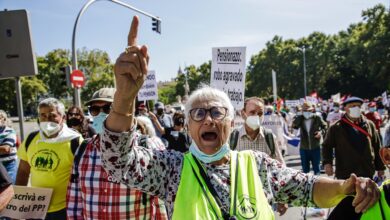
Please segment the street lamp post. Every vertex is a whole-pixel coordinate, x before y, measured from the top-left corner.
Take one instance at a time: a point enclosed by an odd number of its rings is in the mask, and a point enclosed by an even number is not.
[[[307,95],[307,88],[306,73],[306,54],[305,56],[306,47],[304,46],[300,47],[297,48],[301,51],[302,51],[303,55],[303,64],[304,80],[304,94],[306,98]]]
[[[72,70],[77,70],[78,68],[77,55],[76,48],[75,43],[76,45],[76,32],[79,19],[89,6],[95,2],[99,1],[103,1],[101,0],[89,0],[82,8],[79,13],[76,19],[73,30],[72,39]],[[112,2],[130,9],[144,15],[153,19],[153,21],[158,21],[158,25],[160,25],[161,21],[160,17],[155,16],[143,11],[136,8],[130,5],[117,0],[108,0],[106,1]],[[80,89],[76,87],[74,89],[74,104],[77,106],[81,107],[80,93]],[[156,32],[160,33],[160,29]]]

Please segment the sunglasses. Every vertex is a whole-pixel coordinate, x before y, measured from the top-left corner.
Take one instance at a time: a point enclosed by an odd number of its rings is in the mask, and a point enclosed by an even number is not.
[[[69,113],[67,114],[71,117],[76,116],[80,116],[80,114],[78,113]]]
[[[212,119],[217,120],[222,120],[226,117],[227,113],[227,108],[223,107],[213,107],[208,109],[202,108],[195,108],[190,110],[190,116],[194,121],[198,122],[202,121],[206,118],[207,112],[210,112],[210,115]]]
[[[108,105],[98,106],[88,106],[88,109],[90,113],[92,116],[96,116],[102,111],[107,114],[109,114],[111,109],[111,104],[106,104]]]

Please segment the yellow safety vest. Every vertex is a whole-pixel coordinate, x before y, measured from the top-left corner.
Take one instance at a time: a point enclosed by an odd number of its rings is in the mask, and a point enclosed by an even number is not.
[[[237,219],[252,219],[273,220],[274,216],[273,212],[265,196],[258,172],[256,161],[253,155],[250,151],[243,151],[239,152],[231,151],[230,175],[231,177],[230,200],[230,208],[229,215],[233,216]],[[215,199],[210,192],[204,180],[200,174],[199,169],[205,169],[202,167],[198,167],[194,157],[191,153],[185,153],[184,158],[180,182],[174,205],[173,216],[173,220],[192,219],[200,220],[219,219],[223,219],[222,212]]]

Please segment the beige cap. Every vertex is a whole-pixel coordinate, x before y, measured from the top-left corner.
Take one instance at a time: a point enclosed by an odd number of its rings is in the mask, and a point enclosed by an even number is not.
[[[93,94],[92,99],[85,103],[85,105],[89,105],[93,102],[96,101],[100,101],[113,102],[114,96],[116,89],[114,88],[101,88]]]

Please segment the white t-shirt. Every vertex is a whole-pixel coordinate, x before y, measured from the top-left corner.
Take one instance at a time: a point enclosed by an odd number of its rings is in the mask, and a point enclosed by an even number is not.
[[[262,126],[266,128],[271,129],[273,133],[276,137],[276,141],[277,141],[280,147],[280,149],[286,149],[286,146],[287,142],[284,137],[284,127],[285,125],[283,117],[280,115],[272,114],[270,115],[264,115],[264,118],[262,122]]]

